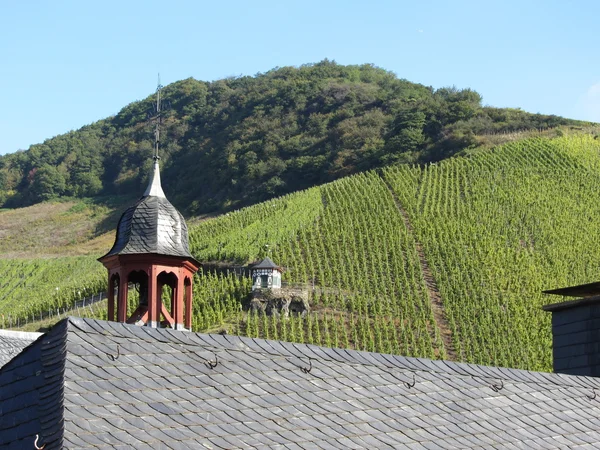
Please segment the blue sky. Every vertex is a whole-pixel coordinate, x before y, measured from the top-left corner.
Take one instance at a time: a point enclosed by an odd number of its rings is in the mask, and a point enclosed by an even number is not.
[[[158,71],[164,85],[188,77],[209,81],[229,76],[252,75],[277,67],[317,62],[326,58],[345,64],[371,63],[396,73],[399,77],[435,87],[452,86],[475,89],[482,95],[484,104],[521,108],[525,110],[600,122],[600,32],[596,23],[600,13],[600,1],[505,1],[500,2],[472,1],[351,1],[308,0],[298,1],[124,1],[28,1],[4,2],[0,5],[0,79],[3,90],[0,111],[0,154],[10,153],[113,114],[130,102],[146,97],[154,91]]]

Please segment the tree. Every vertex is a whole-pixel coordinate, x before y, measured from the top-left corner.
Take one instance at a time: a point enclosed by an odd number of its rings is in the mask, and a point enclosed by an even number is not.
[[[34,172],[33,179],[29,189],[30,197],[33,202],[38,202],[48,200],[59,196],[65,192],[66,184],[65,178],[61,172],[56,167],[45,164]]]
[[[467,120],[475,116],[477,112],[481,109],[482,96],[474,90],[468,89],[459,90],[453,87],[437,89],[434,96],[441,100],[441,102],[438,114],[438,118],[442,124],[454,123],[461,120]]]
[[[398,155],[402,153],[415,152],[420,150],[425,141],[425,137],[423,131],[426,121],[425,115],[422,111],[408,110],[399,113],[394,121],[393,134],[386,143],[385,150],[382,160],[385,162],[391,162],[398,159]]]

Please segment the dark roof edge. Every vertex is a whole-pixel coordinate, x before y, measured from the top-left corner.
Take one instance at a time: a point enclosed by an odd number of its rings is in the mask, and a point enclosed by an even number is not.
[[[35,414],[39,414],[39,430],[35,430],[39,436],[39,446],[45,448],[63,448],[64,424],[64,370],[66,362],[67,344],[67,333],[70,322],[67,317],[54,325],[48,332],[43,334],[19,353],[5,365],[0,368],[0,374],[11,371],[18,371],[21,363],[31,357],[30,352],[39,351],[34,358],[40,358],[42,371],[30,374],[22,381],[27,382],[34,378],[44,381],[41,386],[36,380],[37,387],[32,387],[40,394]]]
[[[583,284],[579,285],[566,287],[547,290],[541,291],[546,294],[567,296],[578,297],[595,296],[600,294],[600,282],[593,282],[591,283]]]
[[[600,295],[589,297],[572,300],[542,306],[543,311],[549,311],[551,312],[564,310],[574,308],[581,306],[596,304],[600,303]]]
[[[255,264],[250,266],[251,269],[277,269],[282,270],[280,269],[282,268],[272,261],[269,257],[265,257],[264,259],[259,262]]]
[[[7,370],[11,368],[11,363],[22,354],[29,351],[38,342],[46,335],[43,333],[34,333],[39,335],[34,339],[26,346],[19,352],[13,356],[13,358],[3,365],[0,366],[0,372],[6,369]],[[0,330],[4,333],[11,330]],[[28,335],[35,334],[33,333],[25,333]],[[19,332],[12,332],[15,333],[21,333]],[[65,320],[67,319],[63,319],[63,321]]]
[[[487,379],[491,382],[495,379],[529,383],[541,383],[588,388],[594,387],[600,389],[600,379],[591,377],[542,372],[536,372],[520,369],[504,368],[455,362],[447,360],[435,360],[336,348],[321,347],[313,345],[227,335],[195,333],[168,329],[156,329],[120,323],[70,317],[68,319],[72,325],[83,331],[140,339],[145,337],[162,342],[208,347],[215,352],[223,348],[233,351],[267,353],[277,356],[317,360],[321,359],[361,365],[374,365],[393,369],[397,368],[417,372],[422,371],[443,374],[450,376],[466,376]]]
[[[39,411],[46,416],[41,422],[40,435],[44,437],[44,447],[55,448],[63,448],[64,428],[64,377],[67,355],[67,334],[70,327],[70,322],[68,318],[60,321],[52,327],[52,329],[41,338],[42,351],[41,356],[45,384],[40,393]]]
[[[111,254],[107,254],[101,257],[97,258],[97,261],[102,262],[109,257],[121,257],[125,256],[126,257],[130,256],[143,255],[151,255],[161,257],[169,257],[176,258],[180,260],[185,260],[191,262],[197,266],[197,267],[201,267],[203,265],[199,261],[192,256],[185,256],[175,255],[160,253],[151,253],[141,252],[139,253],[125,253]]]

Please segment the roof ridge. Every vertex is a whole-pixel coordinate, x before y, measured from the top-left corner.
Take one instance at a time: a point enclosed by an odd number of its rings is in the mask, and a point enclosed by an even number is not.
[[[425,372],[464,377],[541,384],[553,384],[567,387],[600,389],[600,380],[592,377],[543,372],[538,372],[521,369],[488,366],[445,360],[437,360],[348,349],[324,347],[314,345],[239,336],[199,333],[156,328],[140,327],[135,325],[84,318],[68,317],[69,323],[81,330],[109,335],[128,337],[157,339],[162,342],[171,342],[183,345],[200,345],[211,351],[222,349],[230,351],[240,351],[264,354],[286,358],[308,359],[309,362],[320,359],[358,365],[386,367],[390,369],[396,368],[412,372]]]
[[[10,330],[0,329],[0,336],[17,338],[18,339],[34,340],[45,334],[40,332],[29,332],[14,330]]]

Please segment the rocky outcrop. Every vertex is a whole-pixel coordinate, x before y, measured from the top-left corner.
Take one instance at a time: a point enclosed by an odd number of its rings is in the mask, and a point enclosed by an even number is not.
[[[310,312],[310,306],[308,300],[308,291],[300,289],[288,288],[274,289],[258,289],[252,292],[250,303],[249,307],[251,311],[286,318],[291,314],[297,314],[304,316]]]

